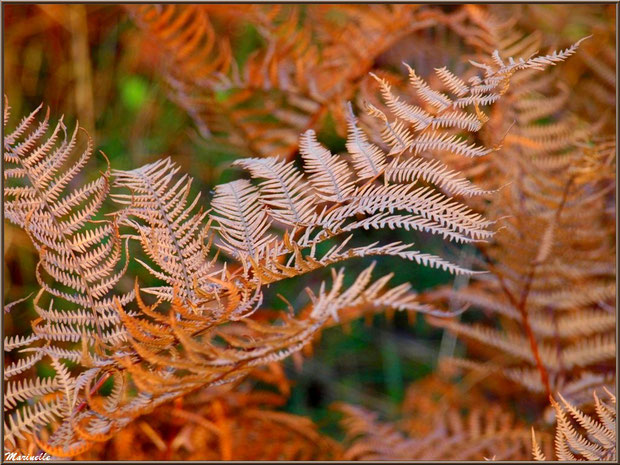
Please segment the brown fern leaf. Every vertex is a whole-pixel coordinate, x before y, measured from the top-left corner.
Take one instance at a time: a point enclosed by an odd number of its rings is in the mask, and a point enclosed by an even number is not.
[[[551,403],[556,415],[555,454],[558,461],[574,461],[578,460],[597,461],[613,461],[617,460],[616,443],[616,397],[606,390],[607,398],[601,401],[594,390],[594,406],[597,417],[589,416],[559,395],[561,403],[551,398]],[[546,456],[540,449],[534,431],[532,430],[533,455],[535,460],[547,460]]]
[[[49,110],[42,120],[35,124],[40,108],[22,120],[15,130],[4,137],[5,179],[8,185],[4,188],[5,214],[8,219],[26,230],[41,256],[37,269],[37,278],[44,292],[53,298],[64,300],[78,307],[73,315],[64,315],[63,310],[55,310],[51,304],[47,310],[38,305],[42,293],[35,298],[35,308],[48,323],[37,328],[50,340],[80,340],[84,332],[79,328],[89,319],[84,312],[91,312],[99,337],[105,328],[111,328],[108,337],[122,337],[114,328],[115,320],[111,298],[106,299],[124,272],[125,267],[118,269],[122,259],[122,244],[115,222],[93,221],[109,191],[109,169],[79,189],[69,191],[68,186],[84,167],[92,154],[93,144],[89,137],[77,161],[65,168],[78,144],[79,126],[69,138],[62,119],[48,136]],[[131,293],[120,297],[126,303],[131,299]],[[74,293],[63,291],[64,287],[78,291]]]
[[[528,70],[515,80],[520,86],[507,90],[505,104],[496,106],[502,111],[497,132],[506,134],[506,120],[514,120],[500,148],[504,156],[502,166],[490,162],[485,169],[492,189],[511,181],[493,201],[495,211],[486,210],[494,218],[507,217],[493,244],[482,247],[485,260],[494,277],[477,280],[462,290],[445,289],[428,295],[463,305],[469,304],[484,310],[489,317],[485,323],[470,325],[454,321],[437,323],[464,337],[477,356],[489,361],[489,365],[458,361],[465,368],[492,370],[538,393],[563,392],[583,376],[608,378],[615,372],[611,364],[615,357],[615,316],[608,310],[615,305],[615,267],[612,262],[616,250],[609,238],[615,236],[615,224],[609,212],[615,190],[612,171],[615,161],[609,147],[615,146],[615,140],[595,137],[599,124],[586,124],[567,111],[566,102],[556,105],[551,83],[535,79]],[[531,125],[531,113],[553,119],[548,125]]]
[[[196,305],[199,298],[196,294],[195,289],[209,286],[208,274],[213,264],[208,259],[208,248],[205,244],[209,228],[203,224],[207,212],[194,211],[200,199],[200,194],[189,201],[191,182],[187,175],[173,182],[174,176],[179,170],[169,158],[129,171],[113,171],[114,186],[120,189],[129,189],[129,194],[113,194],[112,198],[121,205],[125,206],[120,223],[126,224],[134,229],[145,253],[151,258],[157,269],[143,262],[144,266],[154,275],[165,282],[167,286],[144,290],[171,301],[175,288],[180,297]]]
[[[92,346],[117,346],[125,340],[125,331],[115,310],[111,296],[127,267],[127,259],[123,260],[123,245],[116,223],[95,219],[109,191],[109,169],[77,188],[75,183],[92,154],[93,144],[89,137],[84,144],[80,139],[81,133],[79,126],[69,135],[61,119],[50,133],[49,110],[43,118],[38,120],[40,106],[9,133],[5,126],[4,150],[5,174],[4,205],[6,218],[25,229],[39,253],[40,259],[36,270],[37,280],[41,288],[34,300],[34,307],[40,318],[32,322],[33,335],[23,338],[5,340],[5,351],[19,349],[27,358],[20,358],[5,370],[5,379],[22,376],[43,359],[51,361],[57,374],[53,379],[8,381],[7,389],[11,395],[7,400],[9,409],[15,409],[8,418],[5,440],[10,444],[61,418],[71,421],[76,401],[76,379],[67,370],[66,361],[79,362],[85,349],[88,354]],[[115,298],[126,304],[133,299],[133,292],[116,294]],[[33,405],[23,404],[41,397],[41,402]],[[8,121],[8,105],[5,105],[5,121]],[[83,351],[74,347],[81,342]],[[72,158],[77,151],[77,162]]]
[[[470,342],[483,357],[497,357],[497,350],[509,357],[503,363],[505,375],[537,393],[546,393],[546,381],[552,389],[562,391],[587,371],[603,375],[612,373],[616,346],[614,334],[616,319],[611,310],[615,304],[613,245],[607,241],[607,232],[613,233],[613,226],[605,212],[606,199],[599,194],[607,190],[606,183],[599,184],[598,190],[592,191],[592,184],[573,185],[572,190],[563,203],[559,186],[554,187],[556,197],[546,197],[539,184],[534,192],[550,206],[534,201],[522,210],[523,201],[532,201],[526,194],[508,201],[515,207],[501,212],[514,215],[514,219],[497,236],[497,243],[487,250],[489,260],[496,263],[491,266],[494,278],[470,284],[467,288],[456,291],[447,289],[434,293],[434,297],[478,307],[502,322],[500,330],[485,324],[468,325],[454,321],[436,321]],[[534,368],[533,376],[523,376],[523,367]],[[541,375],[544,369],[548,377],[547,382]]]
[[[341,404],[336,407],[345,415],[342,424],[347,434],[346,439],[347,448],[344,456],[346,460],[479,460],[492,457],[498,460],[523,460],[529,456],[530,434],[529,430],[516,422],[511,415],[502,412],[498,409],[474,410],[466,417],[462,417],[457,411],[450,411],[436,419],[432,430],[424,435],[409,434],[404,428],[388,423],[382,423],[377,420],[377,415],[362,408]]]

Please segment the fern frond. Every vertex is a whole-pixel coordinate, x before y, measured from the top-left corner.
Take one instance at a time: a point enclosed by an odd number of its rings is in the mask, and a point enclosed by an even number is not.
[[[31,406],[27,405],[13,414],[14,415],[8,417],[8,425],[5,425],[5,434],[4,438],[6,442],[14,445],[17,438],[24,439],[24,434],[33,434],[35,430],[53,421],[57,416],[61,415],[61,412],[64,407],[62,402],[58,401],[53,401],[48,403],[39,402]]]
[[[69,157],[76,151],[80,129],[77,125],[69,138],[62,119],[54,128],[50,136],[46,136],[49,125],[49,111],[34,129],[38,108],[21,122],[16,129],[5,138],[5,162],[8,168],[4,175],[10,189],[5,190],[5,215],[11,221],[24,228],[40,252],[41,258],[37,267],[37,277],[41,285],[47,292],[91,311],[98,334],[102,331],[100,316],[109,311],[109,307],[99,301],[118,283],[124,271],[116,269],[122,257],[120,240],[114,223],[104,222],[108,238],[96,243],[91,240],[86,246],[80,242],[90,227],[90,222],[98,212],[109,191],[109,168],[90,183],[68,190],[68,185],[85,166],[92,154],[93,144],[91,139],[87,137],[85,149],[79,154],[78,161],[62,169],[69,161]],[[76,293],[61,292],[55,289],[62,286],[74,289]],[[54,281],[53,285],[48,284],[49,278]],[[35,298],[35,309],[39,307]]]
[[[15,408],[18,402],[22,402],[35,397],[36,396],[41,396],[57,390],[61,386],[56,378],[37,378],[35,379],[26,379],[15,382],[8,382],[6,386],[4,402],[5,408]]]
[[[258,190],[245,180],[240,180],[216,186],[212,205],[214,212],[210,217],[220,225],[218,231],[225,243],[221,246],[236,257],[247,255],[252,257],[261,255],[262,251],[272,238],[267,232],[270,226],[265,207],[260,201]]]
[[[590,461],[616,461],[616,434],[615,430],[616,414],[615,410],[600,408],[602,404],[594,391],[594,400],[599,418],[606,423],[601,423],[594,418],[584,413],[559,395],[563,405],[551,398],[551,404],[555,411],[557,420],[555,442],[555,450],[558,460],[577,460],[581,457]],[[534,447],[534,456],[536,460],[547,460],[545,455],[539,451],[534,437],[534,433],[532,429],[532,439]],[[571,420],[581,427],[581,431],[577,430]],[[611,396],[610,400],[615,405],[615,397]],[[610,416],[608,412],[613,412]]]
[[[359,179],[365,179],[377,177],[383,172],[385,165],[385,155],[382,150],[369,142],[366,135],[358,126],[358,122],[353,112],[352,106],[348,102],[348,136],[346,146],[347,150],[351,154],[356,173]]]
[[[208,281],[206,276],[212,266],[207,258],[208,249],[203,242],[209,228],[202,223],[207,214],[199,210],[197,214],[194,210],[200,199],[200,194],[189,202],[191,179],[184,175],[175,181],[174,176],[180,168],[167,158],[131,171],[113,171],[114,186],[129,189],[132,194],[115,194],[111,197],[120,204],[127,206],[122,214],[124,224],[130,225],[137,231],[144,250],[158,267],[158,276],[168,284],[170,292],[174,288],[185,298],[195,302],[198,298],[195,292],[195,287],[205,287]]]
[[[455,75],[445,67],[440,68],[436,68],[435,71],[439,78],[450,91],[457,97],[461,97],[469,92],[469,88],[462,79]]]
[[[429,126],[434,121],[433,116],[417,106],[406,103],[402,101],[392,93],[391,87],[385,80],[373,75],[373,76],[380,84],[382,95],[388,107],[395,115],[413,124],[416,130],[421,130]]]
[[[410,182],[414,182],[421,179],[427,182],[432,183],[454,195],[470,196],[491,194],[494,191],[486,191],[476,186],[468,180],[459,176],[458,172],[451,170],[439,160],[426,160],[423,158],[411,158],[401,163],[393,162],[389,165],[385,172],[386,178],[389,182],[397,182],[401,183]]]
[[[303,179],[303,174],[296,170],[292,162],[280,161],[276,158],[257,158],[239,160],[234,163],[249,170],[253,177],[267,179],[260,184],[261,199],[269,208],[269,214],[276,220],[290,226],[306,226],[314,223],[316,204],[312,196],[307,195],[309,187]]]
[[[522,59],[515,64],[510,59],[511,63],[510,66],[515,66],[519,69],[534,69],[541,70],[545,69],[547,65],[554,65],[565,60],[569,57],[575,54],[581,43],[592,36],[587,36],[579,40],[569,47],[560,51],[555,51],[547,55],[535,57],[525,61]],[[510,67],[506,67],[504,68],[510,69]],[[506,72],[503,69],[502,72]]]
[[[300,153],[304,161],[304,166],[305,170],[309,175],[309,179],[318,197],[324,201],[343,202],[353,191],[353,182],[350,178],[351,174],[346,162],[333,155],[318,143],[315,132],[309,129],[300,137]]]
[[[465,418],[455,411],[451,410],[442,413],[428,433],[422,435],[407,430],[406,423],[394,424],[379,422],[376,414],[361,408],[339,403],[336,408],[345,414],[342,424],[346,432],[346,440],[348,447],[345,453],[345,459],[352,460],[450,460],[465,457],[471,460],[478,460],[493,455],[502,460],[513,460],[526,456],[530,437],[528,430],[514,421],[511,415],[503,413],[497,409],[492,409],[483,414],[479,409],[475,409]]]
[[[4,379],[6,380],[11,378],[27,370],[32,367],[43,358],[44,354],[42,353],[36,353],[25,358],[21,359],[5,367],[4,368]]]
[[[389,275],[372,279],[373,266],[363,269],[348,287],[342,270],[332,272],[332,283],[321,282],[317,291],[308,290],[309,304],[298,313],[259,313],[268,285],[325,268],[352,258],[388,255],[458,274],[473,274],[468,269],[412,247],[411,241],[355,243],[362,229],[414,229],[459,242],[485,241],[495,235],[483,214],[443,193],[473,196],[483,193],[446,165],[427,161],[430,156],[480,157],[492,151],[456,134],[477,132],[488,119],[477,106],[503,96],[513,71],[531,69],[563,59],[569,52],[512,68],[497,54],[485,77],[465,91],[463,81],[447,71],[437,71],[440,79],[456,97],[456,101],[434,89],[410,69],[410,80],[424,108],[406,104],[395,97],[387,83],[382,83],[384,100],[397,116],[391,122],[381,108],[369,103],[368,112],[382,123],[382,142],[364,135],[350,106],[348,147],[352,163],[322,146],[311,128],[298,139],[304,170],[278,157],[245,159],[235,163],[249,171],[249,177],[216,186],[210,211],[197,210],[200,196],[192,196],[191,180],[169,158],[134,170],[86,174],[85,168],[94,147],[89,137],[82,152],[78,128],[70,136],[61,122],[50,130],[47,116],[36,126],[34,113],[5,138],[6,179],[12,183],[5,192],[6,217],[26,230],[41,255],[35,271],[41,290],[33,302],[40,318],[32,322],[34,337],[6,341],[11,348],[34,344],[23,351],[33,353],[5,370],[9,377],[23,373],[46,355],[57,372],[53,382],[11,384],[10,405],[18,410],[9,420],[12,442],[32,433],[41,449],[63,456],[75,455],[116,434],[138,417],[201,387],[213,388],[243,380],[256,368],[270,365],[300,351],[344,311],[396,309],[443,317],[462,311],[441,311],[421,302],[409,284],[388,288]],[[295,73],[309,76],[305,62],[296,62],[295,70],[279,66],[283,43],[303,56],[312,36],[305,28],[298,35],[296,14],[274,28],[285,37],[260,57],[270,68],[248,66],[248,76],[217,75],[216,68],[227,73],[231,56],[225,49],[218,56],[205,14],[194,22],[191,13],[166,6],[161,11],[147,9],[160,38],[169,44],[181,68],[201,71],[202,80],[222,84],[245,81],[252,84],[230,99],[244,106],[255,87],[300,94],[293,105],[311,107],[303,94],[322,95],[321,83],[287,79]],[[159,298],[152,306],[141,299],[137,282],[133,292],[114,292],[129,268],[130,259],[142,264],[157,284],[143,290]],[[608,359],[609,339],[594,334],[590,343],[566,346],[568,369],[600,361],[592,353],[603,346]],[[495,346],[513,352],[520,360],[534,361],[522,338],[485,333]],[[208,258],[210,242],[205,244],[211,223],[203,224],[207,216],[214,224],[216,247],[228,256]],[[542,352],[546,365],[559,364],[555,347],[545,341]],[[180,95],[192,87],[177,73],[171,73],[170,83]],[[103,221],[97,219],[108,197],[121,207]],[[270,109],[235,108],[237,118],[269,114]],[[476,413],[471,420],[473,436],[485,436]],[[290,425],[293,421],[285,415],[265,414],[263,418]],[[139,240],[143,250],[129,255],[128,241]],[[537,303],[545,298],[537,282],[531,300]],[[298,115],[289,107],[277,112],[293,121]],[[459,110],[469,96],[476,114]],[[463,438],[463,424],[454,419],[455,435]],[[487,430],[506,423],[489,419]],[[472,444],[467,454],[479,453],[482,446]],[[102,388],[110,378],[113,386],[108,395]],[[321,113],[333,110],[327,103],[319,104]],[[34,407],[18,404],[34,396]],[[263,131],[281,139],[277,128]],[[217,63],[202,63],[213,52]],[[77,163],[69,164],[73,152],[79,152]],[[212,91],[195,112],[203,111]],[[451,446],[444,444],[435,451],[439,455]],[[395,159],[388,166],[384,150]],[[523,182],[533,192],[537,182]],[[549,242],[565,236],[555,231]],[[40,440],[37,433],[45,428],[49,432]],[[549,322],[533,318],[542,328]],[[56,404],[45,403],[49,393]],[[344,80],[356,79],[357,71]],[[559,205],[557,193],[550,197]],[[499,436],[507,438],[507,428]]]
[[[402,63],[407,67],[409,74],[409,80],[416,90],[419,97],[440,111],[452,106],[452,100],[447,96],[430,88],[430,86],[421,78],[415,73],[415,70],[405,63]]]
[[[38,340],[39,340],[40,336],[33,334],[29,336],[23,336],[17,335],[10,337],[6,337],[4,340],[3,348],[5,352],[10,352],[17,348],[29,345]]]
[[[484,147],[478,146],[473,143],[468,145],[466,140],[459,139],[458,135],[441,134],[434,131],[420,136],[411,141],[410,145],[415,154],[428,150],[435,151],[445,151],[469,157],[480,157],[489,154],[493,150]]]

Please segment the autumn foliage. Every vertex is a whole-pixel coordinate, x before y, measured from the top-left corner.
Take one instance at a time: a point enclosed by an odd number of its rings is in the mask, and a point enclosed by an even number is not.
[[[241,5],[12,5],[6,7],[3,179],[5,232],[4,449],[24,454],[90,460],[543,460],[615,460],[616,256],[615,22],[612,7],[544,5]],[[330,348],[330,335],[355,339],[361,320],[382,331],[379,349],[390,396],[315,395],[325,407],[310,411],[297,408],[305,369],[321,374],[320,348],[332,358],[349,358],[340,348]],[[425,373],[403,374],[394,351],[400,343],[432,354]],[[326,386],[338,384],[338,373],[324,376]]]

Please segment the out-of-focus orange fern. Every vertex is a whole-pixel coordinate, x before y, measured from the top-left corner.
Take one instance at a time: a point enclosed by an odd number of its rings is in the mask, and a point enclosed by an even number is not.
[[[336,442],[318,432],[316,426],[308,418],[291,414],[278,410],[286,401],[286,391],[276,392],[258,389],[250,381],[237,386],[229,385],[200,390],[161,406],[152,413],[139,419],[117,434],[109,443],[97,445],[90,451],[76,458],[80,460],[247,460],[331,460],[341,458],[342,451]],[[264,381],[271,372],[257,369],[249,376]],[[278,368],[276,380],[286,381]]]
[[[468,304],[486,311],[487,319],[472,325],[456,321],[438,322],[468,342],[473,359],[450,361],[481,373],[501,374],[511,380],[510,388],[505,384],[497,390],[506,393],[514,390],[515,384],[547,396],[559,390],[576,403],[591,386],[611,384],[614,373],[616,316],[613,311],[615,304],[615,217],[613,211],[615,203],[615,137],[610,137],[602,119],[586,122],[572,113],[568,88],[558,88],[545,77],[526,71],[514,79],[501,104],[495,106],[487,127],[494,133],[505,134],[502,144],[503,159],[499,162],[491,161],[484,167],[463,168],[488,189],[496,189],[507,183],[488,205],[476,204],[490,217],[502,221],[502,226],[492,242],[479,246],[491,275],[473,277],[469,285],[459,290],[448,288],[433,291],[427,295],[431,301],[437,298],[460,305]],[[491,21],[487,41],[501,44],[506,33],[501,25]],[[540,38],[520,40],[520,48],[538,46]],[[549,120],[545,125],[538,122],[545,118]]]
[[[309,9],[299,5],[246,5],[235,10],[234,18],[223,8],[211,5],[129,6],[129,12],[144,31],[144,40],[154,42],[162,55],[158,69],[166,79],[172,98],[191,115],[203,136],[223,136],[227,142],[246,149],[251,154],[264,156],[281,155],[291,159],[298,146],[298,134],[308,129],[318,130],[330,114],[338,131],[344,133],[347,117],[344,103],[355,98],[358,90],[368,79],[368,72],[379,69],[377,60],[412,33],[440,25],[450,27],[463,16],[456,17],[437,8],[417,5],[316,5]],[[242,63],[233,56],[230,45],[231,37],[248,23],[255,26],[263,42]]]
[[[531,434],[528,428],[514,420],[510,414],[504,413],[497,407],[473,410],[464,417],[457,411],[451,410],[433,419],[434,424],[430,432],[421,435],[406,431],[406,417],[400,426],[390,423],[383,423],[377,420],[377,415],[362,408],[345,404],[337,407],[345,414],[342,424],[347,433],[345,459],[350,460],[482,460],[486,458],[501,460],[523,460],[529,458]],[[544,448],[549,449],[550,441],[546,441]]]

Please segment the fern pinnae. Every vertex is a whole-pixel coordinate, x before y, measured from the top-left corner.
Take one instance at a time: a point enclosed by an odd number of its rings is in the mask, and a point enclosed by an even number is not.
[[[67,417],[72,415],[73,406],[71,402],[73,398],[73,389],[75,383],[66,366],[57,358],[52,356],[51,359],[51,364],[56,372],[54,379],[58,379],[59,386],[64,392],[64,397],[63,401],[64,407],[64,411],[63,416]]]
[[[200,300],[195,290],[207,285],[207,274],[213,264],[206,258],[211,244],[205,244],[204,239],[209,233],[209,225],[203,224],[209,212],[195,211],[200,199],[200,192],[190,200],[190,191],[192,179],[185,175],[174,179],[180,168],[168,158],[131,171],[114,171],[115,181],[114,186],[129,188],[133,194],[115,194],[111,197],[126,208],[121,213],[121,223],[130,226],[136,231],[143,249],[153,262],[153,267],[140,261],[150,272],[169,284],[169,288],[162,288],[162,295],[172,296],[172,288],[178,286],[179,292],[192,303]]]
[[[40,161],[40,158],[44,153],[40,151],[32,153],[24,159],[20,154],[29,153],[34,147],[36,143],[47,131],[49,127],[49,120],[50,110],[48,106],[44,117],[32,131],[29,135],[24,136],[24,140],[16,145],[14,145],[18,138],[24,135],[25,132],[32,127],[36,117],[42,106],[41,105],[36,109],[27,117],[23,119],[13,133],[7,136],[5,148],[8,151],[7,156],[12,156],[15,161],[22,159],[24,164],[28,168],[33,162]],[[52,137],[55,138],[60,128],[60,121],[54,131]]]
[[[567,443],[567,449],[574,451],[582,455],[589,460],[598,460],[601,456],[603,452],[603,448],[599,445],[592,442],[577,433],[569,420],[566,412],[552,397],[550,401],[556,412],[558,425]]]
[[[295,169],[292,162],[280,161],[276,158],[255,158],[239,160],[233,164],[247,168],[254,177],[267,179],[261,185],[261,200],[270,207],[269,212],[275,219],[292,226],[305,226],[313,223],[315,216],[315,201],[306,194],[307,188],[302,174]]]
[[[308,130],[300,137],[300,152],[304,161],[304,167],[306,172],[310,174],[309,179],[314,188],[319,198],[327,201],[342,202],[353,192],[353,181],[350,180],[351,174],[350,170],[346,162],[333,155],[317,141],[316,136],[313,130]]]
[[[574,406],[560,395],[563,406],[550,397],[551,404],[555,411],[556,417],[555,452],[559,460],[577,460],[575,453],[588,460],[614,460],[616,456],[615,416],[610,418],[610,425],[600,423]],[[570,418],[574,419],[583,429],[587,435],[577,432],[571,423]],[[534,454],[536,460],[547,460],[544,454],[537,452],[535,447]],[[595,390],[593,394],[596,408],[600,404]],[[596,411],[600,420],[603,420],[598,407]],[[612,430],[609,426],[614,426]],[[531,436],[534,437],[534,431]]]
[[[191,290],[192,286],[188,271],[183,260],[183,252],[172,224],[174,217],[169,214],[164,202],[177,194],[185,178],[181,178],[170,190],[169,185],[173,176],[180,168],[172,166],[172,161],[168,158],[129,172],[115,171],[116,183],[120,186],[129,187],[134,191],[132,205],[138,205],[142,202],[146,211],[138,210],[131,211],[131,213],[143,216],[147,214],[147,218],[155,218],[162,223],[168,233],[169,239],[173,245],[177,263],[180,267],[186,292]],[[126,202],[126,197],[117,196],[117,201]],[[143,196],[139,200],[135,199],[136,194]],[[148,210],[154,206],[154,211],[152,215]]]
[[[393,229],[416,230],[439,235],[446,239],[453,240],[458,243],[468,243],[474,241],[471,238],[447,228],[443,227],[438,222],[414,215],[391,215],[385,212],[382,212],[369,217],[363,220],[357,221],[344,226],[337,226],[335,230],[344,232],[362,228],[367,230],[371,228],[379,230],[386,228]]]
[[[439,78],[450,91],[457,97],[462,97],[470,91],[469,86],[466,85],[464,81],[454,74],[444,66],[445,67],[439,68],[435,68],[435,72]]]
[[[391,147],[390,151],[388,155],[397,157],[407,151],[410,150],[415,140],[415,136],[407,127],[403,121],[395,121],[394,124],[390,124],[386,119],[384,129],[382,132],[383,139],[386,144]]]
[[[42,396],[58,389],[60,386],[57,379],[49,377],[51,378],[22,379],[15,382],[9,381],[6,385],[4,400],[4,409],[15,408],[19,402],[34,398],[37,396]]]
[[[422,187],[415,189],[413,184],[395,184],[386,186],[374,186],[368,189],[364,195],[352,197],[348,204],[338,207],[327,213],[321,220],[325,226],[335,221],[343,220],[355,214],[375,214],[381,212],[391,212],[401,209],[410,213],[418,214],[430,220],[435,221],[443,227],[448,227],[459,233],[470,235],[474,239],[484,239],[490,237],[494,233],[485,230],[491,223],[480,221],[476,216],[467,212],[467,208],[456,203],[439,193],[427,187]],[[446,211],[442,211],[439,206],[444,207]]]
[[[617,413],[616,409],[606,404],[605,402],[601,401],[595,391],[593,393],[595,405],[595,410],[601,423],[605,426],[604,435],[611,441],[615,440],[617,427],[616,426],[616,421]],[[607,391],[610,398],[613,404],[616,404],[615,397]]]
[[[358,122],[353,111],[352,105],[348,101],[347,106],[348,136],[346,146],[347,150],[352,155],[353,164],[360,179],[365,179],[377,177],[383,172],[386,163],[383,151],[373,144],[369,143],[366,135],[358,126]]]
[[[472,132],[476,132],[480,130],[482,126],[482,122],[478,116],[474,114],[470,114],[460,111],[454,111],[444,112],[432,119],[431,126],[433,129],[444,128],[454,128],[463,129]]]
[[[17,335],[10,337],[5,337],[3,344],[3,349],[6,353],[14,350],[14,349],[29,345],[38,340],[39,340],[39,336],[35,334],[31,334],[30,336],[23,336]]]
[[[492,150],[472,143],[468,145],[466,140],[459,139],[458,135],[441,134],[435,131],[422,135],[412,140],[411,145],[415,154],[425,150],[431,150],[446,151],[469,157],[477,157],[484,156],[492,152]]]
[[[17,360],[17,361],[5,367],[4,368],[4,379],[7,380],[27,370],[32,367],[43,358],[44,354],[42,353],[36,353],[25,358]]]
[[[414,186],[405,184],[401,185],[370,185],[363,194],[359,194],[352,196],[347,204],[340,205],[336,208],[329,210],[325,210],[319,217],[320,224],[326,227],[331,223],[335,221],[344,220],[356,214],[370,214],[382,211],[388,211],[391,213],[398,208],[395,203],[399,201],[406,201]]]
[[[452,100],[447,96],[430,88],[426,82],[415,73],[415,70],[406,63],[403,63],[407,69],[409,74],[409,80],[416,90],[419,97],[440,111],[444,110],[452,105]]]
[[[408,104],[402,101],[392,93],[391,86],[383,79],[372,73],[369,74],[380,84],[382,96],[390,110],[397,116],[413,124],[416,130],[421,130],[429,126],[433,120],[433,116],[418,106]]]
[[[57,124],[51,136],[44,139],[36,149],[35,145],[44,137],[48,125],[46,116],[44,122],[20,143],[8,148],[7,153],[11,153],[17,157],[14,161],[25,173],[31,186],[22,188],[22,192],[37,202],[34,207],[20,206],[23,198],[18,197],[5,199],[5,207],[9,213],[8,217],[25,227],[37,248],[41,250],[41,260],[37,268],[42,266],[56,279],[76,289],[85,296],[84,305],[91,309],[96,322],[98,318],[98,304],[91,288],[93,284],[87,282],[84,277],[92,266],[91,262],[72,247],[73,235],[84,227],[86,223],[98,210],[107,194],[109,169],[94,181],[61,199],[60,196],[70,180],[75,176],[91,156],[93,148],[92,140],[88,136],[86,148],[81,152],[78,162],[66,171],[59,172],[61,163],[66,161],[70,153],[75,150],[79,125],[74,131],[69,142],[62,121]],[[64,129],[64,139],[54,152],[49,153],[56,144],[60,128]],[[56,294],[72,302],[77,302],[84,299],[73,298],[66,293]],[[67,219],[62,218],[80,204],[81,208]],[[55,267],[54,262],[62,261],[61,268]],[[25,213],[24,208],[29,208],[27,215],[19,217]],[[48,290],[52,289],[46,284],[40,283]],[[41,229],[48,226],[46,235]],[[14,144],[18,140],[9,138]],[[97,332],[101,330],[97,322]],[[25,128],[19,132],[25,134]],[[19,191],[15,190],[15,194],[19,196]],[[30,125],[35,120],[30,118]],[[37,277],[42,278],[39,271]]]
[[[7,156],[11,162],[18,162],[19,156],[13,152],[12,148],[15,143],[32,125],[34,123],[39,112],[43,107],[43,102],[39,106],[28,115],[22,118],[13,131],[8,134],[5,134],[4,138],[5,156]],[[46,114],[39,124],[38,129],[39,130],[34,133],[40,135],[46,131],[49,126],[49,118],[50,110],[48,106],[46,110]],[[5,96],[5,104],[4,125],[8,124],[8,120],[10,115],[10,109],[6,95]]]
[[[395,160],[386,168],[385,173],[386,179],[390,182],[397,182],[402,183],[409,182],[413,182],[419,179],[432,183],[454,195],[472,196],[493,194],[495,191],[484,190],[476,186],[465,178],[458,178],[459,173],[450,169],[439,160],[428,160],[421,157],[417,158],[411,158],[401,162]]]
[[[515,64],[510,64],[520,69],[526,69],[528,68],[540,70],[544,70],[547,65],[554,65],[565,60],[570,56],[574,55],[582,42],[592,37],[591,34],[580,39],[570,46],[563,50],[553,52],[549,54],[528,59],[526,62],[522,58]]]
[[[272,240],[272,236],[266,234],[270,224],[266,211],[260,200],[258,190],[246,180],[238,180],[226,184],[222,184],[216,187],[212,205],[214,212],[211,216],[219,225],[219,233],[225,242],[224,247],[235,255],[246,254],[252,256],[260,255],[266,244]]]
[[[464,268],[450,262],[440,257],[430,254],[413,251],[397,250],[396,253],[390,251],[390,255],[396,255],[402,258],[405,258],[427,267],[439,269],[449,272],[456,275],[464,274],[465,275],[484,273],[486,271],[475,271]]]
[[[502,95],[499,93],[486,93],[478,95],[476,94],[458,98],[454,103],[455,108],[464,108],[473,105],[484,106],[488,106],[496,102],[501,99]],[[498,86],[496,84],[491,84],[490,88],[494,89]]]
[[[584,367],[609,360],[614,359],[616,348],[616,342],[613,334],[605,333],[600,333],[588,338],[584,338],[577,343],[569,346],[562,352],[562,360],[565,365],[570,368],[575,367]]]
[[[584,413],[570,403],[558,392],[558,396],[562,402],[565,408],[571,415],[585,430],[589,432],[600,442],[602,447],[607,448],[611,448],[616,446],[616,440],[615,435],[612,435],[610,430],[602,424]]]
[[[282,359],[309,343],[321,328],[347,308],[376,310],[385,307],[444,316],[450,315],[419,303],[408,285],[387,289],[387,276],[374,280],[368,267],[345,289],[343,271],[333,272],[331,287],[322,282],[317,294],[311,294],[312,307],[298,316],[281,316],[277,323],[248,317],[263,303],[263,287],[280,280],[291,278],[352,258],[388,255],[457,274],[477,273],[433,255],[412,249],[412,243],[391,242],[352,246],[351,233],[370,228],[417,229],[462,243],[490,239],[492,222],[431,186],[417,186],[423,180],[452,194],[475,195],[482,193],[443,166],[414,158],[435,151],[474,157],[491,151],[456,137],[455,128],[475,133],[486,120],[476,107],[476,115],[458,111],[471,88],[445,69],[436,71],[441,81],[456,96],[456,100],[434,90],[410,68],[410,79],[420,99],[434,109],[431,120],[420,121],[432,113],[403,104],[384,82],[384,98],[397,116],[392,123],[381,109],[368,105],[371,114],[385,123],[382,135],[390,156],[398,155],[388,168],[384,151],[370,143],[350,110],[347,147],[353,164],[320,145],[312,129],[301,136],[300,152],[305,166],[302,173],[292,163],[273,158],[243,160],[236,163],[251,172],[249,178],[216,186],[211,212],[196,211],[200,196],[191,197],[191,181],[168,159],[127,172],[107,171],[96,180],[63,196],[70,180],[81,170],[93,148],[90,141],[85,155],[70,175],[61,172],[62,156],[75,149],[74,137],[66,134],[64,125],[56,125],[54,135],[36,149],[36,143],[47,130],[46,124],[14,149],[29,155],[23,172],[15,171],[8,177],[27,182],[28,169],[36,177],[50,212],[30,209],[38,192],[31,190],[6,210],[19,222],[21,218],[42,254],[36,271],[43,293],[74,304],[75,311],[61,312],[55,303],[43,311],[40,295],[34,303],[42,318],[32,323],[36,338],[65,343],[32,350],[52,358],[64,403],[54,417],[69,417],[55,431],[46,446],[67,455],[105,437],[140,414],[200,386],[213,386],[246,376],[251,368]],[[148,260],[133,256],[162,285],[146,290],[158,296],[163,307],[133,312],[123,307],[132,300],[127,294],[112,301],[108,296],[128,268],[121,266],[123,239],[139,239]],[[474,107],[502,95],[515,63],[495,60],[478,93],[468,95]],[[114,178],[113,187],[131,190],[111,197],[122,207],[111,222],[86,228],[108,194],[108,178]],[[229,254],[220,267],[208,259],[202,222],[209,216],[217,233],[216,248]],[[606,357],[610,340],[596,339],[592,344],[574,347],[566,366],[575,366],[592,361],[594,348],[604,346]],[[511,346],[518,358],[533,360],[522,339],[479,333],[471,337],[494,339],[495,347]],[[119,381],[131,380],[138,394],[116,381],[112,400],[97,392],[110,372],[118,373]],[[65,368],[67,359],[92,370],[77,382]],[[22,421],[24,435],[57,419]],[[100,337],[115,351],[90,353],[90,344]],[[103,331],[96,337],[85,312],[93,308]],[[63,133],[66,137],[56,160],[46,159]],[[557,362],[552,348],[545,345],[542,352],[547,365]],[[533,68],[561,59],[561,55],[522,66]],[[335,243],[325,254],[318,245],[330,239]],[[33,366],[28,361],[12,368],[17,373]],[[280,222],[288,229],[282,237],[273,231]],[[134,231],[121,237],[117,224]],[[74,350],[71,343],[83,341],[83,350]],[[8,190],[10,196],[20,197],[18,190]],[[12,152],[6,160],[17,160]],[[65,242],[57,241],[65,231]],[[123,404],[123,396],[134,398]],[[479,426],[474,415],[471,425]]]
[[[8,427],[5,427],[5,434],[4,439],[10,444],[15,444],[15,438],[25,439],[24,434],[33,434],[37,428],[44,426],[52,421],[57,417],[61,415],[63,405],[61,401],[53,401],[48,403],[39,402],[34,404],[33,406],[27,405],[18,410],[12,415],[8,417]]]

